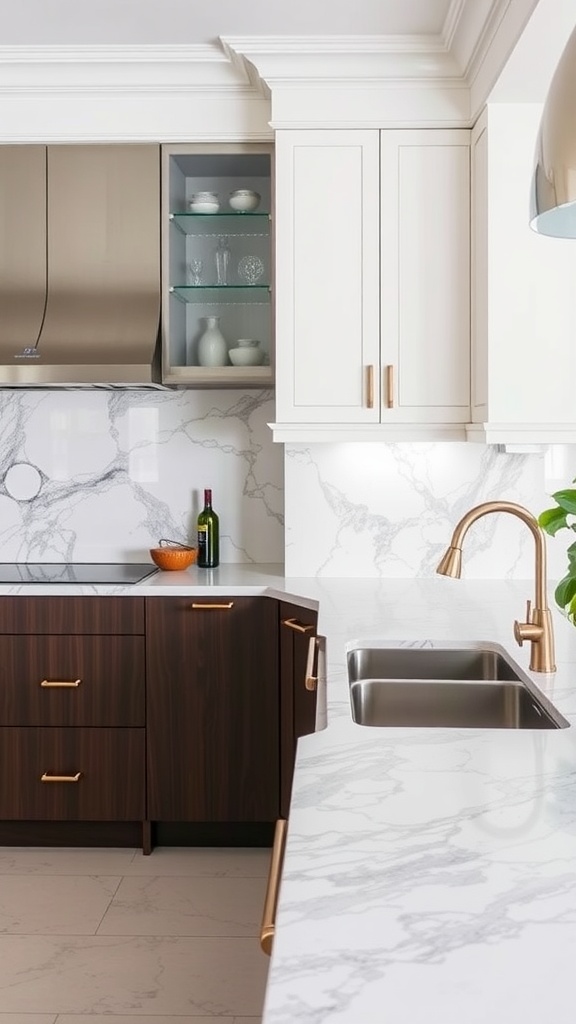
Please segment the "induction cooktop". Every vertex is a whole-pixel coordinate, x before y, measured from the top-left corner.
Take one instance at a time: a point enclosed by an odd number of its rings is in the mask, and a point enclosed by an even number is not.
[[[158,571],[156,567],[149,563],[0,563],[0,584],[86,584],[134,584],[140,582]]]

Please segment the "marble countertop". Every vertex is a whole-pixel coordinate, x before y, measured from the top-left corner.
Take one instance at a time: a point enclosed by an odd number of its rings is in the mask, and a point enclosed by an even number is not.
[[[327,637],[327,728],[300,740],[263,1024],[539,1024],[544,1019],[573,1024],[571,980],[576,948],[576,666],[576,631],[554,610],[557,673],[547,675],[528,672],[529,647],[517,648],[511,630],[533,591],[532,581],[454,581],[438,577],[415,580],[286,579],[279,566],[240,565],[159,575],[131,587],[30,586],[0,587],[0,594],[124,593],[131,596],[188,593],[264,594],[319,606],[319,631]],[[489,641],[501,644],[570,723],[566,729],[536,731],[366,728],[353,724],[349,713],[346,649],[361,641],[424,644]]]

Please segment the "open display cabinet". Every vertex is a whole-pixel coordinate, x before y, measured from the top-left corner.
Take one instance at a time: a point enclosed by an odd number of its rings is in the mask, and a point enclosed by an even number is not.
[[[162,246],[163,363],[162,378],[164,383],[206,387],[249,386],[271,387],[274,379],[273,350],[271,214],[271,186],[272,146],[261,144],[163,145]],[[199,344],[208,327],[217,328],[226,340],[215,365],[206,365],[206,345]],[[256,210],[236,213],[230,206],[230,193],[242,189],[252,190],[261,196]],[[199,212],[189,206],[193,196],[201,192],[217,193],[219,206],[216,212]],[[233,360],[259,360],[256,365],[233,365]]]

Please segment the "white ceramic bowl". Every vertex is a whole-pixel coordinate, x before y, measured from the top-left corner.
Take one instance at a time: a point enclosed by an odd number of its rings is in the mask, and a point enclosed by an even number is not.
[[[218,201],[199,199],[193,199],[189,201],[189,208],[192,213],[216,213],[219,211],[220,205]]]
[[[252,212],[257,209],[261,201],[261,197],[257,192],[250,190],[236,190],[230,193],[229,200],[230,207],[237,212]]]
[[[261,365],[263,360],[264,354],[257,342],[247,345],[230,349],[228,354],[231,362],[234,366],[252,366]]]

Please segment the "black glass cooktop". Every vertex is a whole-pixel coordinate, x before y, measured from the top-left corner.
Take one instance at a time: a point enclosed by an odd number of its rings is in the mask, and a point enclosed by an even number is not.
[[[47,584],[136,584],[159,570],[151,563],[0,563],[0,584],[42,583]]]

